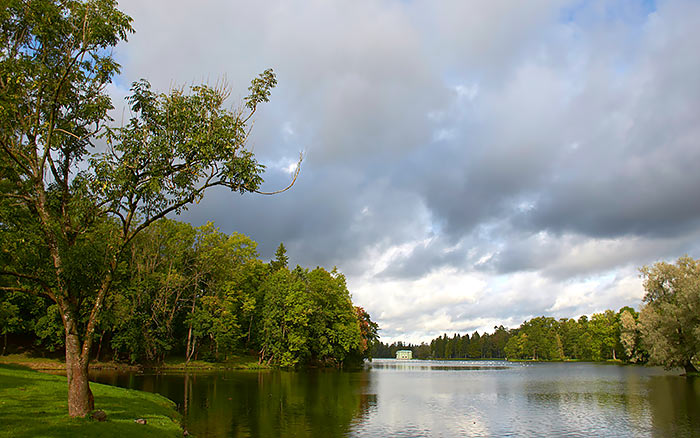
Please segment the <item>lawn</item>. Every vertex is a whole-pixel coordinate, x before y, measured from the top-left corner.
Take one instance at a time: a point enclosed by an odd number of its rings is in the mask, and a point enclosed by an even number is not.
[[[16,365],[0,364],[0,437],[26,438],[43,437],[116,437],[122,438],[157,437],[181,437],[183,433],[179,423],[180,417],[173,402],[160,395],[138,391],[91,383],[96,408],[105,411],[108,418],[105,423],[81,418],[70,418],[67,414],[67,385],[65,377],[41,373]],[[147,424],[143,425],[133,422],[138,418],[147,419]]]

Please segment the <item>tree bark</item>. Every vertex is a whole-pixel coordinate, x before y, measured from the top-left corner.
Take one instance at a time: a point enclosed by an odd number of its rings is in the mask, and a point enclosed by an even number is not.
[[[192,341],[192,332],[193,328],[192,326],[192,322],[190,322],[188,332],[186,351],[186,364],[190,364],[189,363],[194,352],[194,344]],[[196,302],[196,293],[193,298],[191,311],[190,315],[194,314]]]
[[[102,343],[105,332],[105,330],[103,330],[101,335],[96,354],[95,361],[98,362],[99,362],[99,358],[100,356]]]
[[[84,417],[94,409],[94,399],[89,386],[88,373],[88,358],[81,356],[81,344],[78,334],[66,327],[66,369],[68,385],[68,409],[70,417]]]

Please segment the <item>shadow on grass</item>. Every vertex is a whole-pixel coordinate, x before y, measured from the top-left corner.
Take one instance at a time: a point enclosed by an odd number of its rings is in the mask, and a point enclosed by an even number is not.
[[[14,370],[27,371],[31,371],[33,370],[29,367],[23,365],[17,364],[9,364],[11,363],[4,364],[0,363],[0,369]]]

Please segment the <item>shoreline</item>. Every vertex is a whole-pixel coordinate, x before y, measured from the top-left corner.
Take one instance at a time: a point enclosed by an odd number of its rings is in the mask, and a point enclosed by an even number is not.
[[[185,371],[208,370],[214,371],[229,370],[268,370],[273,368],[266,365],[258,363],[256,358],[249,356],[237,356],[225,362],[219,362],[191,361],[188,365],[183,361],[173,359],[160,364],[129,364],[117,362],[90,362],[89,371],[115,370],[122,371]],[[65,361],[57,358],[48,358],[34,357],[23,354],[11,354],[0,357],[0,364],[15,365],[23,366],[38,371],[65,371]]]

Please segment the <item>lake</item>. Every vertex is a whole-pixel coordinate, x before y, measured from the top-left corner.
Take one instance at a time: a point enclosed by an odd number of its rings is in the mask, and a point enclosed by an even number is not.
[[[279,371],[245,371],[136,373],[107,371],[93,372],[92,379],[98,382],[159,393],[176,402],[183,415],[185,428],[198,437],[453,437],[464,436],[487,437],[580,437],[603,436],[630,437],[683,437],[700,436],[700,379],[681,377],[658,368],[587,363],[513,363],[497,361],[401,361],[376,358],[365,370],[353,372],[317,370],[299,372]]]

